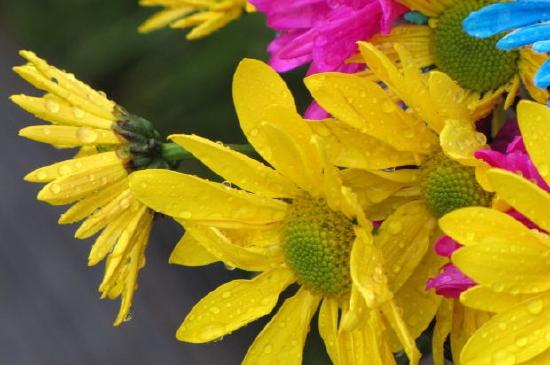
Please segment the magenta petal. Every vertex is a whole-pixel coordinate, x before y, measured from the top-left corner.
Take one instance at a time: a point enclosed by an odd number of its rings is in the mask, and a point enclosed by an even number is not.
[[[476,285],[478,285],[465,275],[453,264],[449,263],[442,267],[440,274],[435,277],[428,280],[426,284],[426,289],[435,289],[437,294],[450,298],[458,298],[462,292]]]
[[[304,118],[306,119],[313,120],[321,120],[325,119],[329,117],[329,115],[318,103],[314,101],[309,106],[306,110],[304,114]]]
[[[440,256],[445,257],[451,257],[452,253],[453,253],[463,245],[454,240],[450,236],[445,235],[440,237],[435,244],[434,249],[436,253]]]

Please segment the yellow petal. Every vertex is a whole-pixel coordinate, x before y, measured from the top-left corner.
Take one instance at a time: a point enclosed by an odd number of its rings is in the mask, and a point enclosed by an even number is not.
[[[393,194],[405,186],[403,183],[393,181],[385,178],[387,176],[392,174],[390,173],[385,173],[380,176],[377,172],[373,172],[356,169],[349,169],[342,171],[341,176],[344,184],[352,189],[357,195],[362,195],[371,203],[379,203]]]
[[[223,27],[233,20],[238,18],[242,14],[243,10],[242,8],[237,8],[222,12],[210,13],[207,15],[211,15],[211,18],[203,22],[187,34],[186,38],[190,40],[195,40],[206,36],[219,29]],[[171,26],[175,28],[187,27],[185,20],[187,19],[183,19],[174,23]],[[193,19],[189,21],[193,24]]]
[[[150,169],[132,173],[130,177],[130,186],[135,195],[154,210],[171,216],[175,218],[206,223],[222,227],[249,225],[266,225],[281,221],[285,214],[286,206],[283,202],[238,190],[192,176],[171,171]]]
[[[422,355],[416,347],[415,340],[411,335],[408,328],[400,314],[401,310],[396,306],[394,301],[390,300],[382,306],[383,313],[400,340],[411,365],[417,365]]]
[[[101,233],[96,240],[91,248],[88,259],[88,266],[94,266],[106,257],[113,249],[118,240],[121,236],[126,228],[134,218],[135,212],[128,210],[113,219]]]
[[[51,122],[55,124],[103,129],[110,130],[113,124],[113,120],[99,117],[93,114],[88,113],[77,107],[72,106],[63,101],[59,102],[49,98],[41,97],[43,98],[32,97],[25,95],[15,95],[10,97],[13,102],[40,119]]]
[[[470,123],[456,120],[447,120],[443,129],[440,134],[440,141],[442,150],[447,156],[464,164],[471,166],[476,166],[480,162],[474,157],[474,153],[486,145],[486,139],[484,135],[476,131]]]
[[[39,193],[37,198],[42,201],[45,201],[53,205],[61,205],[70,203],[98,190],[105,188],[114,183],[119,181],[127,176],[127,172],[121,161],[112,164],[83,170],[73,174],[61,177],[47,184]]]
[[[218,261],[218,258],[212,254],[191,235],[190,233],[186,232],[174,248],[169,258],[169,263],[186,266],[204,266]]]
[[[163,10],[155,14],[142,24],[139,26],[138,31],[142,33],[146,33],[154,31],[164,27],[183,16],[194,10],[193,7],[183,6],[176,8]]]
[[[364,78],[349,74],[337,73],[319,73],[306,78],[305,83],[315,99],[322,107],[338,119],[361,132],[376,138],[390,145],[400,151],[408,151],[420,153],[428,153],[437,143],[437,138],[429,129],[425,128],[424,122],[413,118],[411,114],[406,112],[377,84]]]
[[[289,181],[276,171],[266,166],[260,162],[247,156],[222,145],[194,135],[172,135],[169,138],[190,152],[213,171],[228,181],[236,185],[245,190],[270,197],[289,197],[297,195],[296,187]]]
[[[413,201],[400,207],[384,221],[380,228],[378,233],[374,238],[374,243],[383,256],[388,278],[388,284],[391,290],[395,292],[406,282],[424,256],[430,243],[430,236],[436,225],[436,221],[428,210],[423,202],[419,201]]]
[[[328,355],[329,353],[330,358],[335,365],[340,365],[340,358],[338,348],[338,332],[339,306],[335,299],[328,298],[323,300],[320,309],[318,322],[319,332],[324,342]]]
[[[466,365],[472,365],[513,364],[522,363],[546,351],[550,345],[548,339],[550,331],[550,293],[546,293],[540,296],[536,297],[495,316],[481,327],[469,340],[465,346],[460,356],[461,364]]]
[[[60,162],[34,170],[25,176],[24,180],[31,182],[50,182],[60,177],[70,175],[88,169],[97,167],[108,166],[114,164],[120,163],[121,159],[116,152],[105,152],[85,157],[71,159]]]
[[[523,84],[533,99],[540,103],[545,104],[550,96],[548,90],[536,87],[534,84],[535,75],[541,67],[548,59],[547,55],[533,51],[531,47],[524,47],[520,49],[519,70],[519,74]]]
[[[382,264],[383,260],[378,250],[374,245],[372,241],[372,237],[362,229],[355,229],[356,237],[352,248],[350,260],[350,270],[353,284],[357,286],[364,298],[366,303],[369,308],[374,308],[391,299],[392,295],[388,288],[387,281]]]
[[[304,289],[300,289],[297,294],[285,301],[279,310],[254,341],[242,363],[244,365],[300,365],[302,362],[302,354],[305,341],[309,328],[311,319],[316,311],[320,300],[320,297]]]
[[[535,234],[521,223],[512,217],[502,212],[493,209],[481,207],[468,207],[456,210],[446,215],[439,220],[439,226],[445,233],[463,245],[468,246],[483,244],[488,241],[510,241],[527,246],[540,247],[540,243]]]
[[[537,168],[538,172],[550,185],[550,108],[543,104],[539,104],[528,101],[521,101],[518,107],[518,120],[525,145],[530,157]]]
[[[189,223],[185,225],[187,231],[208,251],[219,260],[224,262],[228,266],[235,267],[249,271],[264,271],[281,265],[283,261],[283,254],[280,245],[268,247],[242,247],[232,242],[219,229]]]
[[[464,273],[475,281],[498,292],[504,291],[514,293],[535,293],[550,289],[550,273],[548,269],[550,264],[549,257],[550,249],[542,245],[538,247],[519,244],[512,241],[487,241],[482,244],[464,247],[453,254],[452,260]]]
[[[294,100],[291,93],[283,80],[271,67],[260,61],[251,59],[244,59],[239,65],[235,73],[233,80],[233,99],[241,127],[247,138],[262,120],[264,112],[270,105],[277,105],[292,111],[296,111]]]
[[[444,345],[451,330],[452,325],[453,305],[453,301],[448,299],[443,299],[437,312],[436,317],[432,341],[432,353],[434,365],[445,365]]]
[[[19,131],[19,135],[26,138],[39,142],[46,143],[53,145],[72,146],[99,145],[115,145],[123,143],[123,140],[116,134],[113,131],[86,127],[64,126],[56,125],[48,126],[32,126],[24,128]]]
[[[287,269],[276,269],[261,274],[250,280],[234,280],[219,287],[200,300],[193,308],[177,331],[176,336],[178,340],[193,343],[200,343],[212,341],[225,335],[271,312],[278,300],[279,295],[294,279],[292,274]]]
[[[533,294],[513,294],[505,292],[496,292],[480,285],[477,285],[462,293],[460,297],[460,302],[464,305],[471,308],[483,311],[498,313],[502,312],[509,308],[514,306],[527,299],[533,297]]]
[[[345,306],[341,316],[339,329],[342,331],[352,331],[363,325],[368,318],[368,309],[364,298],[356,285],[352,285],[349,301],[349,305]]]
[[[342,123],[336,120],[320,121],[310,123],[311,128],[320,136],[323,138],[323,145],[336,165],[344,167],[363,169],[384,169],[407,165],[414,165],[417,161],[413,153],[399,151],[387,144],[367,134],[360,133],[352,127],[347,127]]]
[[[518,175],[503,170],[491,169],[487,174],[491,184],[494,188],[499,197],[500,197],[533,222],[546,231],[550,231],[550,215],[549,211],[550,203],[550,194]]]

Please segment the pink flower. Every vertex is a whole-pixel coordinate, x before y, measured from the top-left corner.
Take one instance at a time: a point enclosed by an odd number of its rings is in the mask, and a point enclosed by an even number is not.
[[[351,73],[358,71],[361,66],[353,64],[345,64],[345,60],[357,51],[356,41],[367,40],[379,32],[388,33],[394,20],[401,16],[406,9],[392,0],[251,0],[250,2],[260,11],[266,14],[268,25],[279,33],[276,38],[269,46],[268,50],[271,54],[270,65],[279,72],[284,72],[306,64],[311,63],[308,74],[330,71],[337,71]]]
[[[450,298],[458,298],[462,292],[477,284],[464,274],[453,264],[449,262],[441,268],[441,270],[439,274],[433,278],[428,279],[426,285],[426,289],[435,289],[437,294]],[[448,236],[443,236],[435,243],[435,250],[438,255],[445,257],[450,258],[453,252],[463,246]]]

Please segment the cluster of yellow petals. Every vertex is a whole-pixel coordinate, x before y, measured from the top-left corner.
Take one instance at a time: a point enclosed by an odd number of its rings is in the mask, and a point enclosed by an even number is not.
[[[193,28],[186,36],[187,39],[192,40],[198,39],[204,37],[225,26],[232,21],[238,18],[246,11],[250,12],[254,10],[253,6],[248,3],[247,0],[140,0],[140,5],[144,6],[153,7],[161,6],[165,8],[157,13],[146,21],[139,27],[139,31],[146,33],[168,26],[172,28]]]
[[[15,95],[10,99],[22,108],[51,124],[26,127],[20,130],[21,136],[61,148],[80,147],[79,151],[73,158],[36,169],[25,176],[26,181],[48,184],[38,193],[38,199],[53,205],[73,204],[59,219],[60,225],[84,221],[75,234],[76,238],[85,239],[101,232],[92,247],[89,258],[89,265],[95,265],[106,258],[105,274],[99,289],[104,297],[114,298],[122,297],[120,310],[114,325],[121,324],[129,314],[137,281],[137,273],[144,264],[144,251],[147,244],[153,216],[153,212],[135,198],[129,188],[125,154],[119,149],[127,143],[111,129],[120,112],[117,106],[102,93],[94,90],[68,73],[51,66],[31,52],[21,51],[22,55],[29,63],[13,68],[19,75],[35,87],[46,92],[42,97]]]

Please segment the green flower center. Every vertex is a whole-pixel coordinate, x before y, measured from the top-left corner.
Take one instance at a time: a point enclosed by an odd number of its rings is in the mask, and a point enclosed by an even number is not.
[[[351,282],[349,270],[349,263],[351,246],[355,236],[352,221],[343,215],[330,209],[325,201],[321,199],[315,199],[308,196],[298,198],[294,200],[285,221],[283,232],[283,245],[287,265],[292,269],[300,283],[307,288],[321,293],[325,295],[341,295],[350,289]]]
[[[471,206],[488,206],[491,200],[492,195],[482,189],[476,180],[474,168],[470,167],[464,166],[440,154],[433,157],[424,164],[421,169],[421,189],[424,200],[435,216],[440,217],[456,209]]]
[[[485,0],[461,0],[455,6],[445,11],[438,20],[434,30],[436,66],[459,83],[465,89],[481,92],[485,92],[496,89],[512,79],[518,71],[518,63],[519,53],[515,51],[501,51],[496,48],[496,42],[500,39],[499,35],[484,39],[474,38],[464,32],[462,22],[471,12],[481,8],[490,2]]]

